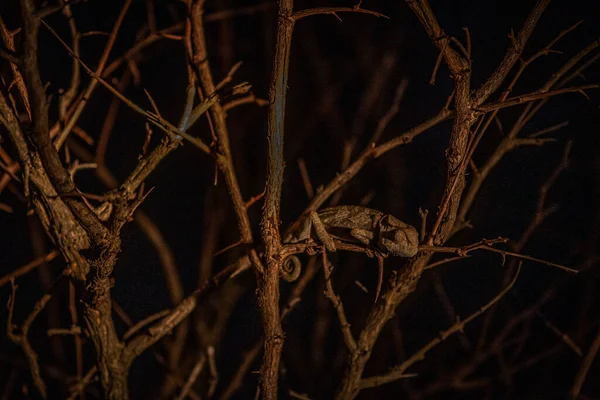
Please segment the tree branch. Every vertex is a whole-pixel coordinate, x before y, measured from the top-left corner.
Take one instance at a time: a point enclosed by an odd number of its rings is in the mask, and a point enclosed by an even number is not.
[[[523,26],[516,37],[512,33],[511,47],[507,52],[504,58],[497,68],[480,88],[476,90],[472,97],[474,105],[480,104],[488,98],[491,94],[495,92],[505,79],[512,68],[519,59],[527,42],[539,20],[542,14],[550,2],[550,0],[538,0],[525,22]]]
[[[265,199],[261,224],[261,233],[265,248],[266,269],[258,275],[258,299],[262,314],[265,337],[263,363],[261,369],[261,396],[269,400],[277,398],[279,363],[284,339],[279,310],[279,278],[283,260],[281,256],[281,241],[279,229],[280,219],[280,204],[284,167],[283,153],[285,112],[289,57],[294,24],[293,11],[293,0],[282,0],[279,5],[276,45],[269,94],[268,125],[268,160]]]

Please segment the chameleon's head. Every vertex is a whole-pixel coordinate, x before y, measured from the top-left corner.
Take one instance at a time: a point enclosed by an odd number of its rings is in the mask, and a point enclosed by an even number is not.
[[[386,251],[395,256],[408,257],[413,257],[418,251],[418,233],[414,227],[405,223],[390,215],[385,215],[379,223],[380,232],[378,245],[381,249]]]

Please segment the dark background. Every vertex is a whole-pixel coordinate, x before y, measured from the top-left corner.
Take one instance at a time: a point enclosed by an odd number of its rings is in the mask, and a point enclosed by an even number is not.
[[[361,5],[389,16],[390,20],[363,15],[318,16],[302,20],[296,25],[292,47],[286,121],[286,167],[281,216],[284,228],[297,217],[308,203],[296,162],[304,158],[314,188],[329,182],[340,170],[345,140],[356,139],[353,160],[367,143],[378,122],[390,105],[396,88],[404,78],[409,83],[398,113],[385,131],[382,142],[437,114],[453,88],[448,71],[442,64],[434,86],[429,81],[438,53],[404,1],[368,1]],[[556,97],[526,126],[523,135],[569,120],[569,126],[551,134],[557,141],[540,147],[524,147],[507,155],[487,179],[469,215],[474,227],[454,237],[449,244],[457,246],[499,236],[518,239],[534,213],[539,188],[558,164],[567,140],[574,141],[569,166],[549,193],[549,202],[558,204],[560,209],[539,227],[523,253],[577,268],[596,259],[590,271],[569,278],[555,298],[541,309],[544,318],[533,318],[521,361],[561,342],[544,321],[575,337],[585,354],[600,323],[597,288],[600,187],[600,119],[598,91],[588,91],[589,100],[577,93]],[[211,219],[222,216],[217,249],[238,240],[237,224],[221,176],[214,187],[215,163],[189,144],[169,155],[146,183],[155,188],[141,208],[156,222],[174,253],[187,295],[199,285],[198,267],[204,232]],[[364,376],[383,373],[451,325],[432,286],[439,278],[459,315],[465,317],[497,294],[504,271],[500,255],[478,252],[471,258],[425,274],[416,292],[400,306],[396,317],[383,331]],[[418,208],[429,209],[431,225],[446,181],[445,155],[451,124],[448,120],[369,164],[343,189],[342,204],[358,204],[366,195],[372,196],[369,206],[394,215],[417,227],[420,222]],[[281,385],[314,398],[331,398],[343,371],[345,352],[331,304],[322,296],[323,280],[320,274],[304,293],[300,306],[285,320],[286,343],[283,359],[286,371]],[[206,24],[212,71],[217,82],[238,61],[244,62],[233,81],[250,81],[256,96],[267,99],[275,39],[276,3],[247,14]],[[533,1],[431,0],[433,11],[446,32],[464,42],[463,26],[469,28],[472,40],[473,88],[477,88],[503,58],[511,28],[517,31],[533,6]],[[582,359],[560,344],[557,352],[516,373],[510,381],[500,379],[495,357],[481,364],[474,376],[490,378],[487,386],[471,390],[441,389],[429,396],[435,398],[564,398]],[[585,22],[554,46],[563,53],[541,57],[526,71],[513,95],[535,91],[571,56],[600,36],[597,1],[552,1],[523,52],[526,58],[579,19]],[[134,322],[171,306],[156,251],[133,223],[123,233],[123,250],[115,275],[114,298]],[[149,90],[164,118],[176,122],[183,110],[187,82],[185,52],[179,41],[162,40],[146,49],[138,65],[142,81],[129,85],[124,94],[143,107],[150,107],[142,89]],[[228,123],[235,165],[243,194],[248,198],[262,192],[265,182],[266,108],[250,104],[229,111]],[[0,212],[0,272],[1,276],[53,248],[48,240],[39,243],[40,227],[35,217],[28,215],[17,186],[0,194],[0,200],[14,209],[12,214]],[[255,303],[253,274],[236,277],[241,293],[216,350],[221,384],[226,385],[244,353],[261,335],[261,320]],[[454,336],[440,345],[412,369],[419,377],[364,391],[361,398],[416,395],[470,359]],[[339,253],[333,258],[336,269],[334,283],[357,330],[374,298],[354,285],[356,279],[372,290],[376,283],[376,262],[361,255]],[[109,143],[106,166],[122,181],[135,166],[145,135],[143,118],[122,105]],[[65,308],[49,306],[56,316],[40,316],[31,334],[53,396],[64,397],[64,382],[49,370],[73,375],[72,350],[44,336],[50,320],[70,324]],[[553,282],[568,273],[526,261],[516,286],[505,299],[491,330],[500,329],[513,314],[531,304]],[[41,30],[40,68],[49,94],[55,96],[70,83],[71,58],[47,31]],[[65,262],[60,258],[20,279],[15,320],[20,323]],[[121,6],[120,2],[94,0],[72,6],[79,30],[110,32]],[[154,398],[164,372],[149,351],[135,363],[130,378],[132,398]],[[0,384],[29,384],[22,352],[4,337],[0,348]],[[146,19],[145,1],[133,1],[110,59],[128,50]],[[112,95],[99,88],[78,123],[92,138],[98,138]],[[184,19],[184,6],[174,1],[154,1],[159,30]],[[385,62],[393,62],[369,112],[362,118],[359,105]],[[107,37],[98,35],[82,39],[82,59],[95,68]],[[588,400],[600,398],[600,365],[597,360],[582,391]],[[501,131],[492,127],[474,156],[483,163],[501,138]],[[0,15],[11,29],[20,26],[18,4],[10,0],[0,2]],[[102,193],[105,189],[90,170],[77,173],[76,182],[85,192]],[[207,1],[205,13],[254,5],[255,1]],[[219,271],[241,253],[237,249],[215,257],[213,271]],[[69,38],[64,18],[59,14],[45,19],[62,37]],[[295,1],[295,9],[323,6],[352,6],[347,2]],[[600,74],[596,64],[572,84],[598,83]],[[253,398],[257,375],[249,375],[238,398]],[[190,131],[210,143],[210,135],[205,119]],[[329,323],[321,346],[313,341],[317,322]],[[261,203],[249,209],[258,239]],[[518,110],[508,109],[499,114],[506,127],[518,116]],[[464,334],[475,341],[481,328],[476,320]],[[55,302],[67,295],[65,282],[56,287]],[[190,353],[201,347],[202,338],[191,338]],[[10,293],[10,285],[0,288],[2,304]],[[391,258],[385,265],[394,269],[404,260]],[[282,283],[283,299],[291,286]],[[1,319],[4,327],[7,315],[3,309]]]

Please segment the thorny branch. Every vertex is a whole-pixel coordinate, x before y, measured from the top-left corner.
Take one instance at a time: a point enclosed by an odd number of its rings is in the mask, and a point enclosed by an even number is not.
[[[438,23],[427,0],[420,1],[407,1],[407,3],[423,25],[431,40],[440,50],[455,82],[454,101],[456,113],[450,138],[449,148],[447,152],[448,172],[445,191],[441,201],[437,218],[427,240],[427,245],[440,245],[448,238],[453,229],[465,185],[465,168],[468,162],[468,147],[471,136],[471,130],[479,118],[474,110],[491,95],[502,82],[517,60],[542,13],[549,1],[539,1],[533,9],[517,37],[513,49],[509,51],[501,64],[484,85],[471,98],[470,79],[470,61],[447,45],[449,39]],[[369,315],[358,340],[359,351],[350,354],[345,376],[338,392],[338,398],[354,398],[360,390],[359,382],[366,363],[381,329],[393,314],[397,307],[414,289],[430,257],[424,254],[410,261],[403,271],[390,279],[387,289]]]
[[[439,336],[432,340],[424,346],[417,352],[401,364],[392,368],[388,373],[382,376],[376,376],[362,379],[360,385],[363,389],[382,385],[406,377],[406,371],[417,362],[424,359],[427,353],[433,348],[445,340],[454,333],[463,331],[466,325],[484,313],[501,299],[514,285],[520,273],[520,264],[514,277],[510,283],[499,293],[492,299],[478,310],[463,320],[458,317],[456,323],[446,330],[440,333]]]
[[[268,143],[268,160],[265,199],[261,224],[261,233],[265,248],[265,269],[258,274],[258,299],[262,314],[265,337],[263,361],[261,369],[261,392],[264,399],[276,399],[279,379],[279,363],[284,339],[279,312],[279,275],[284,259],[281,255],[281,240],[279,228],[280,220],[280,205],[284,167],[284,129],[286,97],[290,51],[294,26],[293,11],[293,0],[283,0],[279,5],[277,29],[277,39],[269,92],[268,129],[267,137]]]
[[[0,56],[9,62],[13,80],[1,83],[0,119],[14,147],[16,163],[2,143],[0,191],[7,189],[31,204],[57,248],[0,278],[0,286],[12,281],[7,330],[9,338],[23,349],[36,391],[47,397],[43,367],[27,336],[31,325],[51,296],[42,296],[17,333],[13,323],[16,287],[13,281],[62,254],[68,265],[59,276],[68,275],[77,285],[71,287],[69,310],[73,327],[47,329],[48,333],[76,336],[77,383],[72,386],[71,399],[81,395],[97,373],[107,398],[128,398],[127,377],[134,359],[162,340],[168,356],[154,350],[157,360],[168,372],[162,395],[169,396],[180,386],[179,397],[200,398],[195,389],[206,384],[208,398],[219,392],[224,400],[240,388],[263,348],[259,394],[266,399],[278,398],[280,375],[294,362],[307,362],[300,357],[284,365],[280,360],[284,343],[282,321],[300,302],[300,296],[317,275],[319,266],[313,256],[284,308],[280,309],[280,271],[288,255],[324,250],[315,241],[292,245],[281,243],[280,222],[285,161],[284,132],[290,52],[295,23],[310,16],[352,12],[387,18],[380,13],[362,8],[361,1],[353,7],[320,7],[294,11],[292,0],[281,0],[277,13],[277,30],[268,103],[253,95],[246,84],[234,86],[232,92],[246,96],[225,102],[222,94],[242,64],[235,64],[217,85],[213,75],[221,60],[212,55],[205,23],[219,20],[223,44],[213,54],[226,53],[234,30],[225,30],[229,18],[271,11],[275,6],[269,3],[234,9],[221,9],[205,15],[205,0],[186,0],[185,21],[158,30],[154,1],[146,0],[147,20],[133,45],[121,55],[110,58],[132,2],[123,3],[97,64],[93,70],[82,61],[80,39],[95,32],[81,33],[71,9],[78,2],[64,2],[36,10],[33,0],[21,0],[23,30],[10,32],[0,19]],[[380,120],[362,152],[353,160],[353,151],[395,67],[394,54],[381,60],[381,75],[373,76],[345,145],[340,174],[315,191],[309,177],[310,164],[300,163],[303,181],[310,200],[305,212],[317,210],[329,199],[337,205],[342,191],[368,164],[450,119],[452,126],[447,148],[446,181],[430,231],[423,216],[422,243],[418,255],[388,274],[383,268],[384,254],[375,253],[380,262],[379,282],[386,281],[382,293],[378,287],[374,306],[365,308],[364,319],[352,328],[354,299],[346,299],[342,280],[333,280],[333,266],[323,252],[323,287],[336,312],[348,358],[336,398],[355,398],[360,390],[407,377],[406,371],[430,355],[428,351],[487,311],[480,338],[469,364],[438,380],[420,394],[436,393],[444,388],[480,387],[486,383],[466,380],[485,359],[497,355],[504,379],[548,356],[549,352],[516,363],[531,328],[525,326],[515,339],[510,336],[535,315],[571,349],[584,348],[539,310],[556,293],[558,284],[549,288],[534,304],[520,313],[494,338],[487,341],[487,330],[501,298],[513,287],[520,270],[516,260],[529,260],[574,273],[579,270],[521,253],[526,241],[557,207],[546,203],[549,188],[566,168],[570,143],[561,163],[540,190],[535,215],[517,243],[509,242],[511,252],[493,247],[506,239],[482,240],[471,245],[451,247],[444,244],[465,227],[472,226],[467,217],[486,178],[507,153],[525,146],[544,146],[557,140],[544,136],[565,126],[565,122],[519,138],[520,132],[552,96],[599,88],[597,83],[565,87],[598,59],[598,55],[581,62],[600,46],[597,39],[567,61],[540,88],[521,95],[510,94],[524,72],[537,58],[557,51],[552,47],[580,23],[560,32],[551,42],[526,60],[521,56],[549,0],[538,0],[517,34],[510,34],[510,45],[501,62],[478,89],[471,86],[471,36],[467,29],[466,45],[445,33],[427,0],[406,0],[439,53],[433,76],[448,67],[455,86],[444,107],[430,118],[378,145],[391,120],[398,114],[408,81],[403,79],[386,114]],[[200,287],[185,298],[172,251],[155,223],[145,213],[135,211],[147,195],[143,184],[164,158],[185,141],[209,156],[222,176],[233,206],[239,240],[245,254],[219,272],[213,272],[212,259],[202,265]],[[385,324],[415,288],[425,270],[469,257],[474,250],[491,251],[510,258],[500,294],[466,319],[458,321],[387,373],[364,378],[365,367]],[[113,273],[121,247],[120,231],[132,216],[155,245],[165,267],[173,309],[150,315],[134,325],[122,338],[117,334],[112,315],[113,307],[126,322],[130,318],[112,302]],[[95,140],[78,124],[98,83],[112,93],[115,106],[122,102],[147,120],[146,138],[138,163],[120,185],[105,164],[109,134],[116,123],[117,106],[107,116],[97,149],[97,164],[88,164],[111,191],[103,195],[84,193],[72,182],[80,161],[92,163],[95,158],[69,135],[72,131],[91,144]],[[198,318],[204,318],[213,299],[208,297],[217,289],[227,297],[227,283],[251,266],[255,275],[264,336],[252,345],[223,392],[214,347],[240,295],[231,294],[232,304],[220,304],[218,321],[211,327],[205,320],[196,327],[200,351],[183,352],[190,339],[188,317],[204,306]],[[142,82],[139,66],[143,49],[165,38],[185,47],[188,85],[182,120],[176,125],[164,118],[148,91],[151,112],[124,95],[128,85]],[[246,199],[242,192],[243,173],[236,172],[237,152],[228,124],[228,110],[245,103],[268,104],[266,184],[260,226],[263,245],[256,244],[249,207],[263,195]],[[43,23],[72,57],[73,67],[69,89],[58,99],[58,119],[52,124],[52,101],[42,80],[38,59],[40,27]],[[597,333],[573,381],[570,396],[578,397],[600,346]],[[83,312],[83,330],[96,349],[96,365],[83,376],[81,342],[76,306]],[[474,154],[493,123],[504,135],[481,166],[475,166]],[[62,10],[70,30],[72,45],[68,45],[41,19]],[[189,133],[189,128],[206,115],[212,144]],[[211,258],[220,242],[220,228],[207,229],[205,258]],[[521,106],[523,111],[505,134],[500,112]],[[335,241],[339,250],[375,254],[364,246]],[[167,134],[152,150],[152,125]],[[80,90],[79,67],[91,76],[88,86]],[[434,253],[452,252],[458,256],[432,262]],[[108,78],[125,64],[126,68],[118,84]],[[366,204],[376,194],[372,191],[362,197]],[[511,76],[507,86],[497,98],[492,98]],[[591,260],[581,268],[584,275],[593,264]],[[21,50],[16,48],[14,36],[20,35]],[[304,398],[296,388],[287,393]],[[98,210],[110,208],[108,218]],[[97,208],[91,207],[94,200],[103,203]],[[325,329],[314,336],[325,338]],[[174,330],[174,339],[163,341]],[[227,224],[220,217],[214,224]],[[324,118],[329,112],[316,110]]]

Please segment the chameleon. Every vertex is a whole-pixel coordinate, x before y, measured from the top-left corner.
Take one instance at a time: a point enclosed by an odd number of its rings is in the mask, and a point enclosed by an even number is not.
[[[312,211],[300,218],[283,238],[283,243],[290,244],[316,239],[322,243],[328,252],[336,252],[335,239],[350,243],[360,244],[373,247],[381,252],[402,257],[413,257],[418,251],[418,233],[414,227],[401,221],[393,216],[367,207],[346,205],[322,209],[318,212]],[[296,280],[300,273],[300,264],[295,256],[289,256],[284,265],[282,275],[283,279],[290,282]]]

